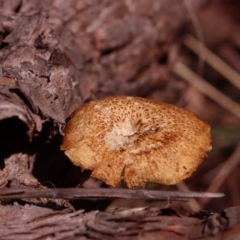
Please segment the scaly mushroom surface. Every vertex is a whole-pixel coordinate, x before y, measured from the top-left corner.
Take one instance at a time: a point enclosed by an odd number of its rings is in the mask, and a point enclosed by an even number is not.
[[[74,112],[66,126],[64,139],[61,148],[74,164],[82,169],[88,169],[92,170],[91,176],[101,180],[114,187],[123,178],[129,188],[140,186],[144,187],[147,182],[169,185],[175,184],[188,177],[196,170],[198,166],[206,157],[206,151],[211,150],[211,138],[209,125],[202,121],[193,113],[170,104],[156,101],[139,97],[116,96],[95,100],[85,104]]]

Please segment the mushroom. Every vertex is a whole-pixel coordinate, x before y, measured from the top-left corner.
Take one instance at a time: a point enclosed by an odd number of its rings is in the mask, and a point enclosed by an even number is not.
[[[173,185],[188,177],[196,170],[198,166],[206,157],[206,151],[211,150],[211,138],[209,125],[202,121],[193,113],[170,104],[165,103],[139,97],[116,96],[95,100],[85,104],[74,112],[66,126],[64,139],[61,148],[74,164],[84,170],[88,169],[92,170],[91,176],[101,180],[111,186],[115,186],[123,178],[129,188],[140,186],[144,187],[147,182],[156,183],[166,185]]]

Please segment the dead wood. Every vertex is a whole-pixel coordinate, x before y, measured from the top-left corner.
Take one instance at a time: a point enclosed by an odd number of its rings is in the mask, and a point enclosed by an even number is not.
[[[152,1],[117,1],[113,2],[108,0],[100,1],[52,1],[48,3],[37,0],[27,2],[23,1],[14,1],[10,4],[3,0],[0,4],[2,8],[1,13],[2,24],[1,29],[2,44],[0,53],[1,67],[1,89],[2,105],[0,119],[16,116],[24,122],[29,129],[29,134],[33,137],[33,131],[41,131],[43,121],[52,120],[58,125],[62,124],[73,110],[84,100],[112,94],[142,94],[157,86],[162,86],[166,80],[168,70],[165,63],[159,64],[162,59],[167,57],[177,35],[177,31],[189,18],[186,7],[178,1],[172,0],[171,4],[167,1],[161,1],[157,4]],[[195,1],[193,7],[198,8],[201,1]],[[148,89],[145,88],[148,81]],[[174,22],[170,19],[174,17]]]
[[[2,188],[0,192],[0,199],[10,199],[33,198],[61,198],[71,200],[85,198],[120,198],[133,199],[164,200],[168,201],[175,200],[182,200],[192,198],[217,198],[225,196],[221,193],[194,192],[168,191],[145,190],[141,189],[129,189],[107,188],[77,188],[79,189],[73,188],[49,189],[45,189],[17,188]]]
[[[53,119],[57,124],[63,124],[68,114],[70,100],[72,95],[71,91],[72,85],[71,79],[68,74],[68,70],[65,59],[58,46],[59,41],[53,30],[46,26],[44,28],[44,22],[46,17],[44,13],[37,13],[26,16],[20,15],[19,17],[15,16],[16,20],[13,24],[14,26],[9,35],[2,40],[2,48],[0,52],[2,80],[1,87],[4,91],[1,91],[2,104],[1,113],[1,119],[17,116],[29,127],[29,137],[34,136],[34,131],[40,132],[44,121]]]
[[[127,216],[121,215],[121,211],[116,213],[100,212],[96,211],[85,213],[81,210],[72,212],[66,210],[56,211],[46,208],[29,205],[22,206],[15,204],[11,206],[0,206],[0,225],[1,239],[77,239],[159,239],[163,239],[167,237],[170,239],[222,239],[226,240],[231,239],[231,232],[234,231],[234,237],[238,238],[240,233],[237,229],[239,223],[240,207],[226,209],[221,213],[212,213],[206,212],[199,213],[200,217],[183,217],[173,216],[151,215],[149,212],[142,215],[131,214]],[[230,224],[234,222],[234,227]],[[226,231],[223,234],[222,230]]]

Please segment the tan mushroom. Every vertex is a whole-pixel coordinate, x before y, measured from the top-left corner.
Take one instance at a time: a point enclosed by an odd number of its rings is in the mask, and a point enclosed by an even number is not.
[[[74,164],[84,169],[88,169],[92,170],[91,176],[99,179],[112,186],[116,186],[120,179],[124,179],[128,187],[144,186],[148,182],[169,185],[175,184],[191,175],[205,158],[207,153],[211,148],[211,142],[210,129],[209,125],[200,120],[196,115],[188,111],[169,104],[138,97],[116,96],[112,97],[108,97],[87,103],[74,112],[66,127],[64,140],[61,148]]]

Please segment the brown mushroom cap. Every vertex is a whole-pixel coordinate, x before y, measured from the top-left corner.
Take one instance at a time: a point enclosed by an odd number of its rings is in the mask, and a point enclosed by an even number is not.
[[[166,103],[158,102],[153,100],[136,97],[117,96],[113,97],[109,97],[89,102],[74,112],[66,127],[64,140],[61,148],[74,164],[84,169],[88,169],[92,170],[92,176],[101,180],[114,187],[123,177],[128,187],[144,186],[148,182],[169,185],[175,184],[191,175],[206,156],[206,151],[211,150],[211,142],[210,129],[209,125],[200,120],[196,115],[188,111]]]

